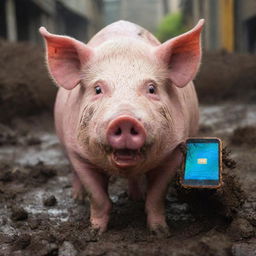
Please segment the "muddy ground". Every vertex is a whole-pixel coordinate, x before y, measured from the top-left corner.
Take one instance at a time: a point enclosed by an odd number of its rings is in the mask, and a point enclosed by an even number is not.
[[[171,231],[171,237],[159,239],[146,230],[146,218],[142,202],[130,202],[127,196],[125,179],[112,178],[109,192],[114,205],[108,232],[98,238],[89,233],[89,206],[87,202],[81,203],[74,201],[71,196],[71,174],[69,165],[61,150],[54,132],[52,115],[50,111],[43,111],[52,105],[55,89],[40,88],[51,84],[44,69],[41,50],[23,45],[13,45],[11,49],[5,44],[5,54],[12,57],[11,52],[23,52],[27,57],[21,58],[26,68],[6,71],[6,76],[12,71],[13,79],[0,75],[0,107],[1,122],[0,127],[0,255],[66,256],[81,255],[131,255],[220,256],[249,256],[256,255],[256,181],[255,145],[256,139],[256,106],[252,101],[256,86],[255,75],[252,80],[245,81],[246,95],[239,97],[241,89],[231,95],[227,92],[232,87],[233,71],[227,68],[227,63],[239,61],[244,58],[248,60],[246,65],[253,66],[252,56],[224,55],[220,53],[207,57],[206,66],[197,78],[199,95],[201,99],[201,122],[199,136],[217,136],[222,138],[227,149],[225,154],[224,183],[223,188],[211,191],[183,190],[175,180],[170,185],[166,201],[167,220]],[[218,86],[224,88],[227,83],[226,96],[222,95],[212,82],[212,67],[225,69],[227,73],[220,84],[218,79]],[[37,77],[35,69],[40,73],[37,83],[30,84]],[[244,72],[251,74],[251,68],[241,67]],[[13,61],[9,56],[5,61],[11,67]],[[19,94],[12,88],[19,88],[24,94]],[[23,83],[17,83],[19,75]],[[31,65],[35,67],[33,72],[30,71]],[[208,101],[216,104],[206,105]],[[207,83],[207,71],[210,78]],[[12,87],[9,91],[7,84]],[[208,89],[201,87],[205,84]],[[0,49],[3,53],[2,43]],[[37,84],[39,89],[33,87]],[[33,58],[28,56],[28,51]],[[21,111],[22,106],[26,109]]]

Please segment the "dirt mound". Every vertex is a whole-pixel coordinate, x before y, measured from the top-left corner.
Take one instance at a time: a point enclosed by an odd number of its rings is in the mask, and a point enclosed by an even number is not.
[[[200,71],[195,80],[196,89],[199,97],[199,101],[203,103],[216,103],[216,101],[231,100],[237,100],[242,101],[255,102],[256,98],[256,78],[255,74],[256,66],[256,56],[254,55],[238,54],[222,52],[217,52],[213,53],[205,53],[203,56],[202,63]]]
[[[256,143],[256,127],[254,126],[246,126],[244,127],[240,127],[234,130],[234,131],[231,137],[231,143],[235,145],[247,145],[251,147],[255,147]]]
[[[225,147],[223,150],[222,158],[223,164],[223,171],[222,175],[223,181],[223,186],[217,189],[187,189],[180,186],[179,182],[176,183],[177,192],[179,199],[189,204],[194,214],[204,216],[208,216],[208,218],[212,218],[216,219],[216,216],[223,217],[227,219],[231,219],[235,218],[245,199],[245,196],[240,183],[232,171],[236,166],[236,162],[230,157],[231,151]],[[179,181],[179,174],[176,180]]]
[[[0,41],[0,67],[1,65],[0,74],[0,121],[4,122],[8,121],[15,116],[23,116],[37,113],[41,111],[48,110],[52,108],[56,92],[56,88],[48,77],[43,54],[43,49],[39,47],[30,45],[27,43],[13,43],[2,41]]]
[[[231,220],[235,217],[238,211],[241,207],[244,201],[243,191],[241,190],[241,186],[235,176],[227,172],[223,173],[223,178],[224,186],[216,190],[196,189],[185,189],[178,186],[178,196],[180,200],[187,202],[190,206],[193,212],[197,215],[205,216],[216,219],[216,216],[223,217]]]

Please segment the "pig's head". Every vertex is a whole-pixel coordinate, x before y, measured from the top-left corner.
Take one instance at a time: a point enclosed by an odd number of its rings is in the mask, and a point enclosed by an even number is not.
[[[88,160],[103,169],[111,172],[129,176],[155,167],[172,152],[175,147],[182,141],[184,132],[186,128],[182,111],[183,95],[181,91],[196,75],[201,58],[200,34],[204,20],[200,20],[196,27],[189,31],[162,44],[152,45],[142,40],[128,37],[119,37],[106,41],[95,47],[91,47],[71,38],[63,36],[57,36],[49,33],[43,28],[39,29],[45,39],[47,47],[47,60],[49,71],[56,83],[77,96],[77,101],[80,106],[80,111],[77,124],[76,137],[81,149],[86,153]]]

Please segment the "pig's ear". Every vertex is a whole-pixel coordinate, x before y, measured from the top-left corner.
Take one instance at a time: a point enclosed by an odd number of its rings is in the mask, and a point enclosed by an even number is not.
[[[81,78],[80,70],[82,65],[88,61],[91,57],[93,53],[92,49],[87,46],[81,42],[69,37],[64,36],[60,36],[49,33],[43,26],[39,30],[42,36],[44,37],[46,46],[46,58],[48,66],[49,71],[51,75],[55,81],[57,85],[61,86],[68,90],[72,89],[80,82]]]
[[[194,78],[196,74],[200,64],[201,56],[201,44],[200,35],[204,22],[202,18],[195,27],[191,30],[181,35],[176,37],[169,40],[157,47],[156,52],[157,57],[161,59],[168,67],[169,71],[169,78],[175,85],[179,87],[183,87],[190,81]]]

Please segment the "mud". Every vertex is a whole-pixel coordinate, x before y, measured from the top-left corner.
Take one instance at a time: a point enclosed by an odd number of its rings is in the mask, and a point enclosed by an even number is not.
[[[13,120],[10,126],[3,125],[2,135],[11,134],[16,134],[16,143],[9,143],[7,139],[0,147],[1,152],[7,151],[13,158],[0,157],[0,202],[1,206],[0,247],[0,255],[132,255],[244,255],[252,255],[256,230],[256,188],[255,184],[256,168],[254,161],[255,151],[246,144],[232,145],[231,140],[237,130],[230,131],[225,129],[225,123],[217,118],[212,123],[212,130],[207,135],[207,130],[203,129],[202,136],[214,136],[215,124],[220,129],[220,123],[223,122],[223,139],[228,147],[224,152],[224,186],[217,190],[186,190],[180,187],[176,179],[170,185],[166,200],[167,221],[171,231],[171,237],[160,239],[149,233],[146,227],[146,217],[144,211],[144,203],[129,201],[126,191],[127,184],[125,180],[118,178],[112,178],[109,192],[113,203],[113,208],[108,232],[99,237],[95,237],[90,231],[89,224],[89,205],[87,201],[83,203],[73,201],[71,194],[71,174],[69,166],[66,160],[54,135],[51,116],[47,114],[39,117]],[[29,154],[35,151],[41,152],[45,150],[43,160],[36,154]],[[54,160],[47,157],[47,151],[51,152],[58,157]],[[206,105],[202,110],[203,116],[209,112]],[[30,143],[31,138],[36,138],[36,143]],[[212,118],[219,113],[211,111]],[[219,136],[221,130],[216,130]],[[26,151],[27,155],[19,152]],[[241,164],[241,157],[245,162]],[[26,163],[23,159],[30,159]],[[45,126],[40,128],[41,123]]]
[[[0,122],[9,122],[14,116],[26,116],[32,114],[36,114],[46,109],[50,110],[52,108],[56,92],[56,88],[49,78],[46,69],[42,48],[27,44],[28,43],[13,43],[2,41],[0,41],[0,88]]]
[[[26,220],[28,218],[28,214],[27,211],[22,208],[19,208],[15,206],[13,208],[12,206],[11,213],[11,218],[13,221]]]
[[[118,255],[164,255],[187,256],[256,256],[256,169],[255,156],[256,150],[252,142],[255,138],[256,114],[256,105],[249,103],[253,97],[249,89],[254,87],[244,81],[248,95],[242,96],[245,100],[237,99],[235,93],[230,94],[234,81],[233,61],[238,61],[240,57],[222,55],[210,56],[212,63],[209,68],[205,67],[212,74],[205,75],[199,88],[199,96],[204,100],[210,97],[212,102],[221,102],[217,105],[201,105],[201,123],[198,136],[217,136],[222,139],[226,148],[223,153],[224,170],[223,177],[224,186],[216,190],[189,190],[181,188],[177,182],[178,177],[171,182],[166,199],[166,207],[167,221],[171,231],[171,237],[159,238],[149,233],[146,227],[146,219],[143,202],[133,202],[128,199],[126,180],[112,177],[109,192],[113,205],[108,232],[99,237],[90,232],[89,221],[89,202],[75,202],[71,196],[71,173],[69,164],[61,149],[54,132],[52,115],[48,110],[42,112],[46,105],[51,108],[53,101],[55,89],[46,93],[44,86],[50,81],[44,77],[42,62],[42,56],[35,47],[24,45],[8,45],[1,43],[0,50],[9,64],[6,74],[12,74],[14,68],[19,69],[18,63],[23,63],[20,76],[6,77],[0,72],[0,153],[0,255],[8,256],[29,255],[37,256]],[[240,69],[245,72],[247,66],[250,75],[253,57],[240,58],[246,65]],[[226,66],[223,76],[213,77],[219,65],[229,64],[231,71]],[[27,79],[22,88],[24,95],[14,90],[23,75]],[[215,87],[220,77],[224,77],[221,86],[227,85],[227,89],[223,90],[225,97]],[[15,54],[6,53],[11,48]],[[38,76],[28,79],[33,73]],[[31,53],[31,58],[23,58]],[[11,66],[11,56],[15,61]],[[32,83],[36,78],[39,83]],[[34,71],[29,68],[32,63]],[[233,81],[229,83],[228,76]],[[208,84],[204,89],[203,84]],[[20,56],[18,61],[16,55]]]
[[[55,196],[53,195],[50,196],[46,198],[45,198],[43,202],[44,206],[49,206],[47,207],[55,206],[57,204],[57,200]]]
[[[233,143],[235,145],[243,145],[241,144],[247,145],[251,147],[255,147],[256,143],[256,126],[248,126],[244,127],[239,127],[236,129],[235,130],[232,137],[231,138],[231,143]]]
[[[229,53],[222,51],[223,52],[204,53],[203,56],[200,71],[195,80],[196,87],[200,102],[208,104],[210,103],[214,104],[225,101],[235,100],[239,102],[246,102],[255,103],[256,99],[256,78],[255,74],[256,64],[256,56],[254,55]]]

